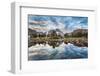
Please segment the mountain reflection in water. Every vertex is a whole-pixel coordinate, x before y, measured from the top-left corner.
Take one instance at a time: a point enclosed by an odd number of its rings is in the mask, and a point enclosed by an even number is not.
[[[59,59],[77,59],[84,58],[88,58],[88,47],[80,47],[70,43],[67,43],[67,44],[63,42],[46,42],[44,43],[33,43],[31,44],[33,45],[28,48],[29,49],[28,54],[28,60],[44,60]]]

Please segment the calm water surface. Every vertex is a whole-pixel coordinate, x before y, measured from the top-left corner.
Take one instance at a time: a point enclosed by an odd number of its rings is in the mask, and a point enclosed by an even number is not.
[[[62,42],[58,43],[57,42],[55,43],[51,44],[53,43],[38,44],[36,43],[28,48],[28,60],[44,60],[59,59],[79,59],[82,58],[80,59],[87,58],[88,58],[88,47],[81,47],[75,46],[75,45],[70,43],[66,44],[64,42],[60,43]]]

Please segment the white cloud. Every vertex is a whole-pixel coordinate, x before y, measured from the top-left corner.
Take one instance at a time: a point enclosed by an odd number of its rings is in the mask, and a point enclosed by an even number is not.
[[[75,29],[87,29],[87,25],[84,25],[80,23],[81,22],[81,20],[76,20],[71,17],[64,17],[64,18],[60,18],[58,17],[58,18],[55,18],[55,22],[53,22],[51,19],[49,19],[47,21],[33,21],[33,20],[29,20],[29,22],[32,22],[33,23],[33,25],[29,25],[29,28],[39,28],[40,30],[37,30],[37,31],[41,31],[41,32],[44,31],[45,32],[45,31],[53,30],[53,29],[60,29],[63,33],[66,33],[66,32],[72,32],[73,30],[75,30]],[[66,21],[68,21],[68,23]],[[66,23],[65,22],[66,22]],[[42,27],[43,26],[43,27]],[[45,28],[45,29],[44,29]]]

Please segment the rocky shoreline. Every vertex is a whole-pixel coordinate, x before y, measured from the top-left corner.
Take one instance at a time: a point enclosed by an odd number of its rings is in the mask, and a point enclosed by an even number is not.
[[[63,42],[66,44],[70,43],[76,45],[74,46],[83,47],[88,47],[88,40],[86,39],[81,38],[79,39],[75,38],[77,39],[47,39],[49,40],[41,39],[31,39],[28,44],[28,48],[29,47],[33,45],[40,44],[45,44],[43,45],[48,44],[51,46],[57,47],[58,46]]]

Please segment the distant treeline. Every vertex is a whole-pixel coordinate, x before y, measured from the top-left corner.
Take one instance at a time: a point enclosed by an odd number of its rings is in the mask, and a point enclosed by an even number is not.
[[[88,36],[88,30],[86,29],[77,29],[72,32],[68,33],[65,33],[65,34],[61,31],[59,30],[61,29],[51,30],[47,32],[37,32],[36,30],[28,29],[28,36],[31,38],[42,37],[46,37],[54,39],[64,38],[71,37],[83,37],[87,38]]]

